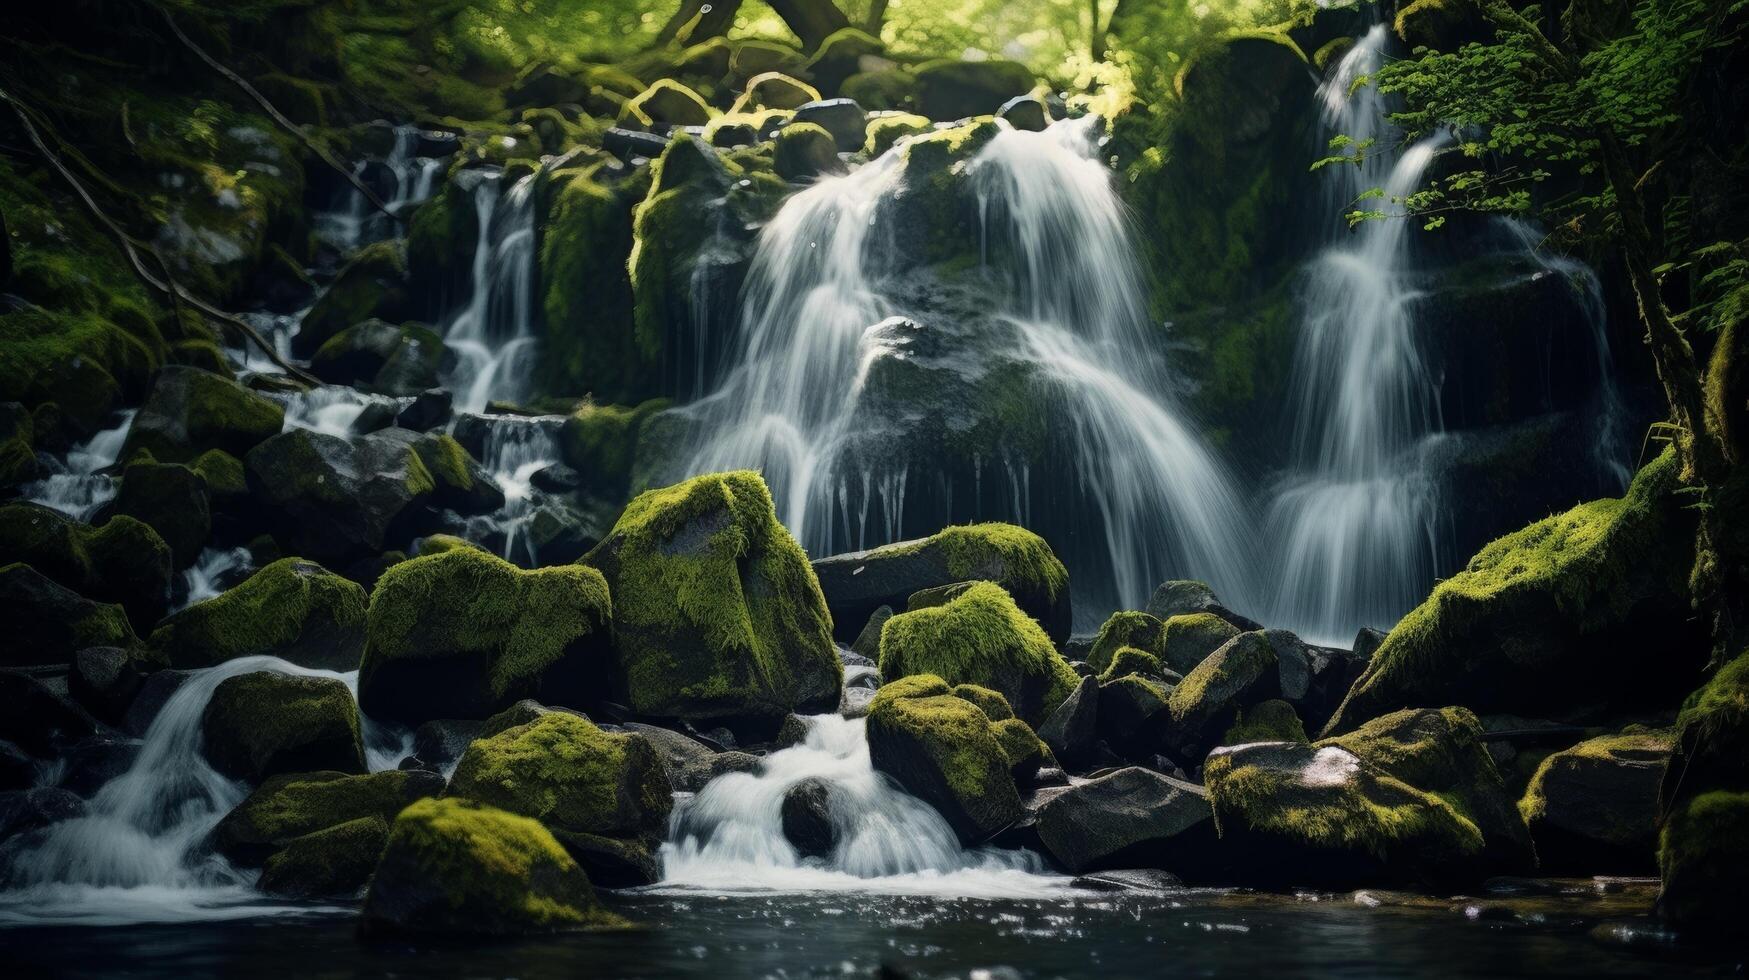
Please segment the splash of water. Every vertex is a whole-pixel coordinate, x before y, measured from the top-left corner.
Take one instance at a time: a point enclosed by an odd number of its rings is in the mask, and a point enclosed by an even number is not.
[[[766,756],[758,773],[727,773],[711,781],[695,798],[681,803],[671,820],[670,839],[662,848],[663,879],[655,889],[715,892],[867,891],[885,893],[1004,898],[1062,895],[1071,879],[1044,872],[1041,858],[1029,852],[986,847],[966,851],[944,819],[927,805],[901,791],[871,765],[864,721],[824,715],[806,719],[809,727],[804,743]],[[802,858],[783,835],[781,809],[788,789],[807,779],[822,779],[828,786],[828,807],[838,840],[830,856]]]
[[[444,328],[444,341],[458,357],[445,382],[454,392],[456,411],[482,413],[492,400],[521,401],[527,397],[536,351],[534,319],[535,247],[536,241],[532,175],[526,176],[500,194],[501,175],[483,174],[473,191],[480,235],[472,262],[470,298]]]
[[[116,481],[106,471],[115,464],[131,426],[136,411],[129,410],[122,413],[116,425],[97,433],[84,443],[71,449],[66,456],[63,471],[49,474],[21,488],[21,496],[25,499],[51,508],[80,521],[87,521],[116,495]]]
[[[345,438],[354,435],[354,424],[369,406],[379,405],[397,410],[405,405],[409,399],[369,393],[344,385],[321,385],[304,391],[268,394],[286,407],[285,430],[297,428]]]
[[[240,579],[243,572],[251,569],[254,560],[250,550],[240,547],[227,549],[208,547],[203,549],[194,564],[182,572],[182,601],[173,612],[218,595],[227,587]]]

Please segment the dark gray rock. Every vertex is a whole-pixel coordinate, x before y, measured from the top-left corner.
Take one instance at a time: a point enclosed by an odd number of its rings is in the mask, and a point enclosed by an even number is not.
[[[1262,624],[1226,608],[1208,585],[1190,580],[1175,580],[1162,583],[1156,590],[1144,610],[1162,620],[1178,615],[1198,613],[1213,613],[1243,631],[1261,630]]]
[[[0,793],[0,840],[6,840],[17,835],[81,816],[85,813],[85,803],[75,794],[58,786]]]
[[[143,736],[174,693],[194,675],[195,671],[179,670],[158,670],[146,676],[138,692],[124,713],[121,727],[130,735]]]
[[[821,126],[832,136],[839,151],[849,152],[860,149],[866,140],[867,116],[862,107],[850,98],[835,98],[807,103],[796,109],[792,121],[810,123]]]
[[[396,417],[395,425],[413,431],[429,431],[440,427],[448,421],[452,413],[453,396],[447,389],[435,388],[420,392]]]
[[[90,647],[75,654],[68,680],[71,696],[98,718],[110,724],[120,724],[128,708],[143,685],[148,671],[131,652],[119,647]]]
[[[60,786],[89,799],[105,784],[128,771],[138,758],[142,744],[139,740],[115,734],[99,734],[83,739],[69,748],[62,756],[65,767]]]
[[[831,816],[829,784],[818,778],[808,778],[790,787],[784,797],[781,810],[782,828],[785,837],[802,857],[830,855],[836,844],[836,830]]]
[[[1150,867],[1195,874],[1206,868],[1215,836],[1213,813],[1202,787],[1138,767],[1128,767],[1072,787],[1040,806],[1037,822],[1039,837],[1051,856],[1068,870],[1078,873],[1092,869]]]
[[[62,746],[95,733],[99,726],[93,717],[66,697],[53,690],[37,678],[17,670],[0,670],[0,739],[10,741],[36,757],[50,757]]]
[[[1043,100],[1031,95],[1020,95],[1012,98],[1002,104],[995,114],[1016,129],[1028,131],[1042,131],[1049,126],[1051,119],[1050,112]]]
[[[1094,758],[1098,734],[1099,685],[1095,677],[1082,677],[1080,683],[1063,703],[1057,707],[1037,732],[1060,763],[1071,770],[1076,770]]]

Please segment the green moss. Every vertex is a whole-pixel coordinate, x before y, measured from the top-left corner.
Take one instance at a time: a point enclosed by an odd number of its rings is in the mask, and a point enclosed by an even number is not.
[[[283,430],[285,413],[282,405],[225,377],[195,368],[177,366],[162,369],[129,431],[122,455],[124,459],[134,459],[138,453],[148,453],[160,463],[190,463],[212,448],[241,457],[256,445]]]
[[[665,830],[672,799],[664,767],[647,742],[635,735],[605,733],[585,719],[561,712],[549,712],[530,722],[473,742],[462,756],[447,792],[536,818],[553,829],[606,836],[659,838]]]
[[[683,322],[688,314],[669,306],[684,295],[688,261],[700,244],[697,220],[728,192],[730,169],[707,145],[684,134],[673,139],[652,166],[649,192],[633,211],[634,238],[627,262],[632,290],[636,349],[647,370],[661,363],[670,323]],[[656,392],[643,389],[630,397],[641,398]]]
[[[292,341],[293,352],[305,357],[312,355],[324,344],[353,325],[375,318],[390,322],[400,322],[407,311],[409,300],[406,284],[408,271],[407,244],[397,239],[367,245],[355,254],[304,316]]]
[[[1720,937],[1737,936],[1742,924],[1737,904],[1745,874],[1749,874],[1749,792],[1712,791],[1699,794],[1671,814],[1661,832],[1659,858],[1663,884],[1659,910],[1677,927],[1699,935],[1714,934]]]
[[[927,540],[941,546],[947,558],[949,574],[958,580],[992,579],[1012,593],[1037,590],[1053,601],[1067,591],[1068,571],[1042,537],[1024,528],[998,521],[978,524],[947,527]],[[999,568],[1000,572],[993,575],[992,568]]]
[[[909,113],[870,117],[867,127],[864,151],[870,158],[881,156],[901,139],[931,131],[934,125],[925,117]]]
[[[214,848],[231,860],[247,865],[256,864],[289,842],[347,822],[363,819],[391,820],[408,804],[442,789],[442,779],[431,774],[406,771],[392,771],[352,775],[331,771],[277,775],[266,780],[218,824],[213,833]]]
[[[833,137],[825,128],[814,123],[801,122],[788,124],[778,133],[773,166],[776,172],[787,180],[796,181],[810,179],[837,169],[840,163]]]
[[[880,686],[870,704],[871,713],[877,704],[899,699],[929,697],[953,694],[953,689],[938,676],[927,674],[919,674],[904,677],[885,683]]]
[[[1057,763],[1049,748],[1027,724],[1016,717],[993,721],[991,729],[1010,764],[1010,776],[1018,782],[1030,782],[1036,775],[1039,769],[1046,766],[1054,767]]]
[[[290,841],[285,848],[267,859],[258,886],[264,893],[297,898],[324,897],[351,897],[363,889],[382,852],[389,834],[389,822],[382,817],[370,816],[341,823]]]
[[[122,603],[131,616],[143,622],[153,621],[163,610],[172,569],[170,549],[153,529],[131,516],[119,515],[96,527],[72,520],[48,508],[22,503],[0,506],[0,551],[28,563],[39,572],[82,595],[107,602]]]
[[[905,144],[903,189],[898,198],[907,222],[915,222],[925,244],[924,260],[933,263],[948,261],[958,256],[976,253],[979,238],[974,201],[964,181],[965,166],[1001,129],[993,120],[986,119],[917,136]]]
[[[1095,670],[1103,672],[1111,666],[1114,655],[1121,649],[1130,648],[1158,658],[1164,649],[1162,632],[1164,625],[1160,619],[1145,612],[1119,611],[1111,615],[1101,627],[1089,652],[1087,661]]]
[[[1210,696],[1225,692],[1236,683],[1274,669],[1276,665],[1276,656],[1269,642],[1260,635],[1254,641],[1235,644],[1224,657],[1205,659],[1186,675],[1173,691],[1170,701],[1174,715],[1187,718],[1198,715],[1212,707]]]
[[[975,705],[958,697],[940,695],[929,697],[897,698],[884,702],[879,712],[871,710],[868,724],[903,729],[921,746],[938,768],[940,776],[955,795],[964,800],[995,798],[1014,792],[1007,753],[987,716]]]
[[[1103,684],[1117,679],[1134,675],[1146,675],[1151,677],[1162,678],[1166,676],[1165,669],[1157,657],[1152,654],[1130,646],[1120,648],[1110,656],[1106,667],[1100,674],[1098,679]]]
[[[280,773],[331,769],[349,772],[363,772],[365,767],[358,709],[346,684],[332,678],[282,674],[269,669],[232,676],[217,685],[202,715],[202,748],[215,770],[232,778],[254,782]]]
[[[959,684],[953,688],[951,693],[978,706],[992,722],[1014,719],[1014,713],[1006,698],[996,691],[973,684]]]
[[[362,587],[307,560],[288,558],[273,562],[228,591],[176,613],[154,629],[150,645],[178,668],[208,667],[240,656],[273,655],[306,665],[348,670],[357,665],[366,623],[366,597]]]
[[[549,392],[591,393],[604,400],[644,398],[653,391],[657,358],[653,350],[636,342],[629,261],[632,253],[632,202],[621,192],[596,181],[594,166],[566,178],[551,194],[541,243],[540,264],[546,334],[540,368],[542,387]]]
[[[45,577],[22,561],[0,566],[0,599],[13,609],[13,628],[40,646],[43,659],[69,661],[78,650],[96,646],[135,648],[139,643],[122,606],[88,600],[69,591],[62,591],[40,603],[35,601],[41,594],[37,588]]]
[[[1630,726],[1622,732],[1588,739],[1566,749],[1552,753],[1541,761],[1518,803],[1519,813],[1526,823],[1534,825],[1547,815],[1546,783],[1558,771],[1572,768],[1576,761],[1587,761],[1593,763],[1616,764],[1625,759],[1666,756],[1671,752],[1672,736],[1670,731],[1647,729],[1640,726]],[[1652,830],[1649,826],[1629,825],[1610,828],[1610,837],[1617,843],[1626,843],[1647,835]]]
[[[1162,624],[1160,647],[1163,662],[1181,673],[1190,673],[1211,653],[1239,634],[1240,630],[1213,613],[1195,613],[1172,616]]]
[[[624,500],[629,490],[633,468],[638,456],[640,437],[647,419],[669,407],[667,399],[653,399],[632,407],[585,403],[570,414],[559,432],[559,445],[565,461],[583,476],[588,491],[616,504]]]
[[[804,82],[778,71],[769,71],[750,78],[745,87],[743,95],[736,100],[733,112],[745,112],[755,109],[793,110],[807,103],[820,100],[821,96],[819,90]]]
[[[504,934],[624,925],[621,920],[600,908],[585,874],[540,822],[469,801],[448,799],[416,801],[397,817],[363,909],[367,929],[469,934]]]
[[[34,447],[35,428],[32,414],[21,405],[0,404],[0,489],[10,488],[34,480],[39,473]],[[4,235],[4,227],[0,225],[0,236]]]
[[[201,454],[190,466],[205,482],[209,492],[215,502],[239,497],[248,494],[244,465],[237,457],[218,449],[213,449]]]
[[[882,676],[890,681],[912,674],[935,674],[953,683],[977,684],[1002,693],[1023,719],[1039,723],[1069,695],[1079,678],[1057,652],[1040,625],[1020,611],[1008,593],[992,583],[979,582],[943,606],[895,615],[883,626],[879,659]]]
[[[460,549],[484,550],[477,544],[455,535],[443,534],[432,534],[420,540],[418,555],[425,556],[439,554]]]
[[[639,495],[630,502],[608,536],[583,561],[605,571],[614,588],[620,665],[632,709],[652,714],[710,717],[713,713],[783,715],[805,702],[836,698],[841,669],[831,638],[831,621],[812,568],[800,546],[776,518],[770,493],[758,473],[740,471],[703,476]]]
[[[1240,710],[1234,722],[1221,739],[1222,745],[1236,745],[1254,742],[1276,741],[1309,742],[1302,723],[1292,705],[1280,699],[1273,699]]]

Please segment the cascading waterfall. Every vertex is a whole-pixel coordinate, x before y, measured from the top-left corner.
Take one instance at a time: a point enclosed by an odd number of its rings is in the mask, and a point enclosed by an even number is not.
[[[201,719],[214,690],[227,678],[262,670],[339,679],[356,692],[356,674],[301,667],[271,656],[241,657],[195,673],[174,692],[145,733],[139,754],[127,772],[105,784],[89,802],[84,815],[49,826],[2,852],[5,891],[0,891],[0,922],[53,922],[97,924],[251,916],[274,912],[252,888],[254,873],[233,868],[222,857],[202,851],[208,834],[247,794],[247,786],[225,778],[210,767],[201,751]],[[393,768],[408,751],[410,736],[363,722],[370,771]]]
[[[114,497],[117,489],[114,478],[104,472],[115,464],[124,445],[135,414],[134,409],[122,413],[116,425],[98,432],[86,442],[68,451],[62,472],[49,474],[21,488],[24,499],[49,507],[80,521],[87,521]]]
[[[353,434],[353,427],[367,407],[379,405],[397,409],[405,404],[408,399],[369,393],[344,385],[322,385],[302,391],[269,394],[286,408],[285,429],[300,428],[335,436],[348,437]]]
[[[416,156],[421,134],[417,126],[404,124],[395,127],[393,144],[388,156],[380,161],[364,160],[354,165],[352,175],[369,184],[374,170],[380,166],[394,184],[387,195],[380,195],[389,212],[396,214],[431,197],[445,162],[437,158]],[[338,208],[316,213],[315,223],[318,236],[344,251],[391,236],[395,230],[389,218],[379,212],[360,191],[349,185]]]
[[[1062,120],[1043,133],[1004,129],[969,164],[992,261],[992,330],[1015,335],[1013,356],[1029,361],[1050,389],[1063,430],[1076,433],[1081,504],[1095,513],[1105,553],[1071,560],[1073,582],[1107,581],[1115,594],[1101,600],[1139,605],[1157,582],[1177,572],[1212,580],[1236,601],[1243,601],[1250,546],[1239,500],[1222,468],[1181,421],[1169,395],[1166,370],[1149,351],[1144,295],[1120,201],[1097,151],[1099,120]],[[687,469],[691,474],[752,465],[763,470],[787,525],[814,555],[880,543],[898,535],[905,489],[913,468],[933,469],[929,460],[906,460],[869,472],[852,453],[859,400],[871,364],[896,344],[883,318],[902,311],[905,279],[886,208],[902,192],[904,143],[847,175],[824,178],[790,198],[760,234],[746,289],[738,364],[720,391],[689,409],[703,424]],[[977,516],[1017,518],[1028,510],[1031,474],[1008,459],[973,460],[979,482],[1008,480],[992,497],[1013,500],[1013,513]],[[878,541],[867,541],[870,495],[879,497]]]
[[[444,329],[444,341],[456,355],[456,364],[444,383],[454,391],[457,411],[478,413],[484,411],[492,400],[519,401],[527,397],[536,349],[534,322],[535,254],[536,241],[532,175],[525,176],[501,194],[501,174],[483,174],[473,190],[480,235],[472,262],[470,298]]]
[[[1000,898],[1058,896],[1068,889],[1070,878],[1045,873],[1041,858],[1029,852],[986,847],[966,851],[944,819],[927,805],[899,790],[870,763],[864,720],[825,715],[806,718],[809,728],[804,743],[766,756],[758,772],[719,775],[691,800],[682,800],[671,820],[670,840],[661,848],[663,878],[657,888],[713,891],[789,891],[846,890]],[[829,856],[802,858],[782,834],[782,804],[788,789],[809,778],[828,784],[828,807],[838,841]]]
[[[535,546],[528,537],[528,527],[540,511],[543,494],[534,484],[535,474],[560,462],[556,438],[556,417],[489,416],[490,425],[480,459],[504,493],[505,503],[497,512],[469,519],[467,538],[480,541],[502,534],[501,557],[530,568],[540,564]]]
[[[252,569],[254,558],[250,551],[244,547],[222,548],[209,546],[203,549],[194,564],[181,573],[181,600],[172,612],[216,596],[232,585],[237,584]]]
[[[1389,35],[1380,23],[1355,44],[1318,88],[1325,133],[1369,141],[1360,164],[1326,167],[1325,213],[1332,240],[1310,265],[1302,301],[1303,321],[1292,381],[1292,469],[1274,490],[1266,521],[1278,573],[1274,620],[1324,642],[1343,642],[1362,625],[1388,627],[1420,598],[1440,567],[1436,487],[1419,458],[1425,438],[1439,429],[1437,396],[1414,342],[1408,307],[1417,296],[1407,281],[1408,218],[1365,221],[1349,233],[1342,217],[1368,189],[1383,187],[1387,201],[1414,191],[1447,137],[1439,133],[1395,155],[1389,146],[1394,134],[1375,86],[1353,84],[1377,67]]]

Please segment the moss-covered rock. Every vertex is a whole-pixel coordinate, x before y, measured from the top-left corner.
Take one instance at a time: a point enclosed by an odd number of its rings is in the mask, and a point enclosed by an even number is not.
[[[628,505],[610,534],[582,560],[602,572],[612,589],[617,667],[625,702],[639,713],[701,721],[720,719],[777,724],[786,714],[831,710],[839,702],[842,670],[831,638],[832,620],[802,548],[777,520],[768,488],[757,474],[743,471],[704,476],[640,495]]]
[[[666,767],[657,752],[641,735],[605,733],[584,718],[552,711],[533,720],[473,742],[463,755],[452,778],[448,793],[540,819],[572,852],[577,861],[597,879],[605,881],[592,866],[593,856],[602,849],[596,838],[607,838],[643,853],[643,860],[628,862],[654,871],[653,852],[665,834],[672,800]],[[615,854],[615,867],[627,864],[626,854]],[[650,883],[654,874],[642,881],[617,881],[622,884]]]
[[[436,386],[448,352],[441,338],[430,328],[418,323],[392,324],[372,317],[343,329],[325,341],[309,360],[311,373],[329,383],[349,385],[392,396],[411,396]]]
[[[925,117],[910,113],[891,113],[872,116],[868,122],[863,152],[872,158],[882,155],[903,138],[929,132],[933,124]]]
[[[977,705],[946,693],[918,696],[922,692],[946,686],[939,678],[925,676],[909,689],[889,693],[885,687],[871,704],[867,724],[870,758],[875,768],[893,777],[908,792],[934,807],[967,845],[984,841],[1020,818],[1024,813],[1011,771],[1013,763],[988,718]]]
[[[400,323],[412,310],[412,299],[409,292],[406,246],[397,239],[366,246],[353,257],[305,315],[291,341],[292,352],[301,357],[312,357],[329,341],[353,325],[373,318]]]
[[[1097,677],[1103,683],[1134,675],[1160,680],[1166,680],[1174,683],[1181,678],[1166,670],[1157,657],[1152,654],[1133,647],[1122,647],[1112,655],[1106,668]]]
[[[1169,701],[1171,690],[1155,680],[1132,674],[1099,683],[1097,725],[1100,738],[1123,758],[1152,762],[1153,756],[1166,748],[1165,736],[1171,720]]]
[[[1482,723],[1466,708],[1404,710],[1377,718],[1346,735],[1317,743],[1319,747],[1334,745],[1350,752],[1377,770],[1419,790],[1436,795],[1477,828],[1485,843],[1483,859],[1496,874],[1528,873],[1537,866],[1537,853],[1529,831],[1485,744]]]
[[[433,498],[439,486],[415,447],[425,437],[402,429],[392,428],[349,439],[306,429],[293,429],[267,440],[250,452],[245,460],[249,485],[267,526],[282,550],[342,567],[354,561],[378,555],[388,549],[391,535]]]
[[[546,391],[588,393],[607,401],[646,398],[653,390],[649,357],[635,334],[631,282],[628,268],[633,242],[631,213],[636,201],[623,186],[598,181],[594,167],[575,173],[561,173],[562,181],[550,190],[539,255],[543,300],[545,339],[539,373]]]
[[[1240,709],[1280,696],[1279,659],[1274,646],[1262,631],[1254,631],[1233,637],[1189,672],[1172,691],[1168,703],[1172,718],[1167,740],[1182,759],[1193,760],[1203,757],[1233,723]]]
[[[1163,623],[1160,638],[1160,657],[1166,666],[1182,674],[1189,674],[1207,657],[1241,632],[1219,615],[1204,612],[1172,616]]]
[[[0,402],[0,490],[12,488],[36,479],[39,472],[34,446],[35,434],[32,413],[19,401]]]
[[[742,95],[737,101],[733,111],[742,112],[755,109],[773,109],[792,110],[821,98],[820,92],[813,86],[781,72],[769,71],[749,78]]]
[[[347,822],[365,819],[392,821],[397,813],[416,800],[443,792],[444,778],[433,772],[396,770],[367,774],[349,774],[332,771],[292,773],[269,777],[216,825],[209,840],[214,850],[235,865],[255,868],[294,841]]]
[[[1693,516],[1680,501],[1675,456],[1668,451],[1641,471],[1624,497],[1592,501],[1498,539],[1479,552],[1461,572],[1439,583],[1428,600],[1411,612],[1391,631],[1326,727],[1326,734],[1346,731],[1377,715],[1403,707],[1454,702],[1484,713],[1517,713],[1544,717],[1603,702],[1622,709],[1659,702],[1672,692],[1692,687],[1708,646],[1689,609],[1685,580],[1693,565]],[[1644,670],[1644,649],[1673,651],[1656,672]]]
[[[958,684],[952,688],[951,694],[978,706],[992,722],[996,722],[1014,718],[1014,713],[1006,698],[998,692],[975,684]]]
[[[1109,668],[1116,653],[1121,649],[1130,648],[1159,658],[1163,652],[1162,621],[1146,612],[1120,611],[1112,614],[1101,627],[1085,659],[1096,671],[1103,672]]]
[[[1221,745],[1239,745],[1257,742],[1283,741],[1309,743],[1303,724],[1291,704],[1281,699],[1272,699],[1239,710],[1233,723],[1219,740]]]
[[[646,129],[661,123],[676,126],[703,126],[711,120],[715,112],[696,91],[673,79],[659,79],[626,103],[620,115],[620,123]]]
[[[257,783],[270,776],[294,772],[331,771],[361,773],[365,768],[357,707],[347,686],[337,679],[285,674],[269,670],[236,675],[217,685],[203,713],[201,724],[203,752],[215,770],[231,778]]]
[[[1659,786],[1671,753],[1671,733],[1641,729],[1590,739],[1544,758],[1517,806],[1529,828],[1545,871],[1558,874],[1650,874],[1656,864]]]
[[[480,232],[480,214],[464,181],[452,179],[414,211],[408,223],[406,266],[409,285],[414,301],[408,313],[435,318],[441,298],[456,295],[463,289],[469,275]]]
[[[1438,795],[1418,790],[1376,769],[1341,747],[1269,742],[1217,748],[1204,763],[1204,777],[1226,855],[1234,861],[1233,880],[1273,886],[1300,885],[1343,888],[1363,884],[1407,883],[1437,885],[1479,876],[1483,839],[1478,829]]]
[[[273,655],[303,666],[352,671],[358,666],[364,645],[367,597],[360,586],[309,561],[288,557],[268,565],[226,592],[177,612],[159,624],[150,637],[151,647],[173,667],[185,669],[209,667],[240,656]]]
[[[1659,900],[1659,912],[1685,935],[1733,941],[1740,938],[1741,922],[1738,905],[1745,876],[1749,874],[1749,792],[1714,790],[1683,800],[1668,817],[1662,830],[1659,859],[1663,888]]]
[[[8,643],[0,649],[0,667],[69,663],[80,649],[103,646],[131,648],[139,644],[122,606],[91,601],[50,579],[27,564],[16,562],[0,567],[0,619],[8,624]]]
[[[448,433],[425,433],[413,441],[412,448],[433,481],[432,504],[462,514],[480,514],[496,512],[505,506],[504,491],[491,473]]]
[[[855,101],[872,112],[907,110],[913,106],[916,89],[916,78],[909,71],[898,68],[878,68],[872,71],[860,72],[845,79],[838,91],[841,96]]]
[[[567,417],[559,432],[559,447],[564,460],[583,477],[583,491],[619,506],[627,497],[644,427],[650,418],[670,406],[666,399],[654,399],[633,407],[584,404]]]
[[[1042,767],[1054,767],[1058,764],[1050,749],[1030,726],[1016,717],[993,720],[991,727],[1009,762],[1009,771],[1017,786],[1030,786]]]
[[[363,925],[368,934],[508,935],[618,926],[624,922],[601,908],[586,874],[539,822],[468,800],[420,800],[397,816],[363,905]]]
[[[1687,698],[1677,718],[1673,749],[1660,790],[1660,813],[1674,814],[1686,800],[1700,793],[1718,790],[1749,791],[1749,652],[1726,663],[1705,685]]]
[[[1034,87],[1034,76],[1024,65],[999,59],[974,62],[943,59],[919,65],[914,71],[916,80],[915,101],[918,112],[936,121],[950,121],[978,115],[992,114],[1011,97],[1025,94]]]
[[[566,565],[527,572],[481,550],[458,549],[414,558],[392,567],[381,576],[370,599],[366,644],[359,675],[360,704],[373,716],[413,724],[436,718],[484,718],[526,697],[557,704],[589,704],[605,696],[608,670],[608,625],[614,615],[606,583],[594,569]]]
[[[366,886],[387,842],[390,824],[382,817],[370,816],[341,823],[290,841],[285,848],[267,859],[257,886],[266,894],[293,898],[354,897]]]
[[[778,175],[792,181],[803,181],[843,169],[833,138],[823,127],[813,123],[799,122],[785,126],[778,134],[773,166]]]
[[[188,466],[176,463],[158,463],[143,458],[129,463],[123,471],[122,485],[115,500],[115,511],[150,526],[169,547],[176,568],[188,567],[197,559],[211,535],[212,527],[211,501],[205,478]]]
[[[813,565],[833,616],[848,641],[878,607],[905,608],[910,595],[926,589],[968,581],[992,581],[1006,590],[1020,608],[1044,627],[1052,642],[1066,641],[1072,624],[1067,570],[1043,538],[1025,529],[1000,522],[948,527],[930,537],[817,560]]]
[[[915,674],[935,674],[953,683],[977,684],[1003,694],[1021,719],[1040,724],[1068,695],[1079,680],[1035,621],[1024,614],[1004,590],[990,582],[977,583],[945,605],[895,615],[883,626],[879,661],[882,674],[888,681]]]
[[[158,462],[191,462],[210,449],[217,449],[238,457],[283,429],[285,412],[279,404],[218,374],[192,367],[168,366],[159,371],[145,402],[130,427],[122,455],[125,460],[146,451]]]
[[[0,507],[0,551],[25,563],[68,589],[94,599],[122,604],[130,620],[149,624],[161,616],[168,601],[172,571],[171,550],[153,529],[132,517],[117,516],[96,527],[73,520],[50,508],[19,502]]]

